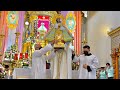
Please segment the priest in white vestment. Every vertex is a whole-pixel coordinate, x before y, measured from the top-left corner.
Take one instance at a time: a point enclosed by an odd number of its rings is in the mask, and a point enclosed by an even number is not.
[[[46,60],[51,59],[53,56],[54,58],[54,52],[53,52],[48,56],[45,55],[47,52],[53,49],[52,44],[49,44],[43,48],[41,48],[40,44],[36,44],[35,46],[35,50],[32,56],[32,67],[31,74],[32,74],[31,78],[34,79],[46,79]]]
[[[50,42],[54,40],[56,41],[54,45],[54,47],[55,55],[53,59],[51,59],[50,66],[51,64],[50,70],[51,68],[51,73],[52,79],[72,79],[72,51],[67,43],[69,42],[69,43],[73,40],[73,36],[72,35],[67,28],[63,25],[61,19],[62,21],[62,19],[58,17],[56,20],[56,22],[55,26],[52,27],[50,31],[46,34],[44,38],[45,38],[46,41],[50,41]],[[60,13],[59,14],[60,16]]]
[[[72,79],[72,49],[68,46],[70,45],[65,44],[65,48],[63,49],[61,49],[55,50],[55,56],[51,61],[51,73],[52,79]]]
[[[98,67],[98,63],[99,65],[97,57],[94,55],[90,53],[90,47],[87,45],[83,47],[84,54],[79,56],[75,56],[73,61],[75,62],[79,61],[80,62],[79,71],[79,79],[96,79],[96,70]]]

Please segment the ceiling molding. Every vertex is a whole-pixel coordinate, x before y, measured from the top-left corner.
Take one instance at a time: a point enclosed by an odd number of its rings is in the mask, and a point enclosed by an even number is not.
[[[116,33],[120,35],[120,27],[117,28],[109,32],[108,33],[109,36],[112,36]]]

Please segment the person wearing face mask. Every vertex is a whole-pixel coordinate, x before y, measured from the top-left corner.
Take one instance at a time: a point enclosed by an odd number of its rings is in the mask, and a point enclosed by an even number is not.
[[[106,70],[105,71],[105,67],[101,67],[101,69],[98,74],[100,80],[101,79],[107,79],[108,78],[108,74]]]
[[[33,54],[32,55],[32,62],[31,75],[31,79],[46,79],[46,60],[49,60],[54,57],[54,56],[55,55],[53,51],[49,56],[44,55],[47,53],[47,52],[52,50],[53,49],[53,45],[54,41],[52,43],[47,45],[43,48],[42,48],[40,44],[35,44],[35,50]]]
[[[112,66],[111,67],[110,63],[106,63],[106,70],[108,74],[108,79],[114,79],[114,70]]]
[[[74,56],[73,62],[78,62],[79,60],[80,64],[78,72],[79,70],[79,79],[96,79],[96,71],[98,67],[99,63],[97,57],[94,55],[90,53],[90,46],[86,45],[83,47],[83,54],[79,56],[77,55]]]

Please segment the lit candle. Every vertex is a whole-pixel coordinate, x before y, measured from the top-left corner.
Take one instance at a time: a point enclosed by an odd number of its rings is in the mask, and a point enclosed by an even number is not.
[[[85,39],[85,32],[84,34],[84,41]]]
[[[18,54],[16,53],[14,57],[14,60],[18,60]]]
[[[23,53],[20,53],[19,58],[19,59],[23,59]]]
[[[10,75],[10,69],[9,71],[9,77]]]
[[[25,58],[28,59],[28,53],[25,53]]]

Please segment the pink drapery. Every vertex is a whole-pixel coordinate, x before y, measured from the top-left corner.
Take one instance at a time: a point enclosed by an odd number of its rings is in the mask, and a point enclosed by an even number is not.
[[[0,62],[1,62],[4,56],[4,53],[6,49],[7,42],[8,36],[8,30],[6,16],[7,18],[7,11],[1,11],[0,25],[0,34],[6,35],[5,36],[2,41],[2,42],[0,42],[1,43],[2,43],[2,48],[1,46],[0,52],[3,56],[1,57],[0,58]]]
[[[22,39],[24,27],[24,17],[25,11],[19,11],[19,17],[18,26],[16,31],[20,33],[20,34],[18,42],[18,49],[20,53],[22,49]]]

